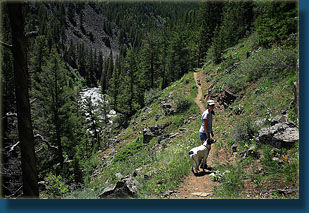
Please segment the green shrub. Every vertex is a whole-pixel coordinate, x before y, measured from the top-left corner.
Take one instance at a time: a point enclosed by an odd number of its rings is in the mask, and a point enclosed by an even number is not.
[[[244,188],[244,183],[243,179],[245,175],[240,164],[237,165],[228,167],[223,171],[219,171],[223,176],[220,178],[221,184],[219,187],[215,187],[214,190],[215,195],[220,197],[223,198],[240,198],[241,193]]]
[[[144,98],[144,102],[146,106],[149,105],[156,99],[161,95],[161,90],[159,88],[155,88],[153,89],[152,89],[145,91]]]
[[[261,49],[253,54],[253,55],[241,64],[239,68],[240,73],[248,73],[248,81],[255,81],[260,78],[264,76],[268,76],[270,78],[274,80],[288,76],[296,73],[296,66],[298,57],[298,53],[294,50],[286,48],[275,47],[271,49]]]
[[[229,56],[225,59],[223,61],[220,66],[221,66],[221,69],[224,70],[225,70],[232,67],[234,64],[240,61],[239,57],[232,54],[232,55]]]
[[[91,157],[80,162],[81,164],[82,169],[84,177],[83,178],[85,183],[89,183],[91,174],[96,170],[99,164],[98,155],[99,154],[94,153]]]
[[[58,176],[55,175],[51,173],[44,179],[48,184],[46,186],[46,191],[43,192],[46,193],[49,199],[50,198],[59,198],[65,195],[69,192],[69,186],[65,184],[65,183],[60,175]]]
[[[126,160],[129,156],[131,156],[135,153],[139,151],[142,147],[143,145],[143,141],[141,137],[138,137],[137,139],[133,141],[126,145],[126,147],[124,148],[116,154],[114,158],[114,162]]]
[[[175,104],[175,108],[177,113],[185,112],[186,110],[190,108],[191,104],[191,102],[189,98],[183,95],[177,94],[175,95],[174,95],[173,99]]]
[[[253,82],[256,82],[260,79],[264,78],[273,82],[287,77],[292,76],[291,79],[296,79],[292,77],[296,75],[296,67],[298,56],[297,50],[286,48],[275,47],[271,49],[259,49],[251,55],[248,59],[244,60],[241,64],[237,66],[236,70],[224,77],[226,86],[236,93],[244,89]]]
[[[298,170],[299,164],[298,153],[298,149],[294,149],[294,154],[293,152],[292,154],[293,150],[282,150],[282,153],[276,155],[276,157],[280,160],[274,160],[274,153],[271,146],[264,145],[262,148],[263,153],[263,157],[261,160],[261,164],[266,173],[268,173],[269,178],[268,178],[272,183],[273,184],[280,184],[285,186],[288,185],[297,185],[298,181]]]
[[[248,118],[244,118],[238,123],[236,125],[233,132],[233,137],[234,141],[241,144],[242,145],[246,145],[244,144],[250,145],[253,141],[253,140],[257,133],[257,128],[253,121],[250,117],[246,117]]]
[[[177,127],[181,127],[183,123],[184,119],[184,117],[182,116],[175,116],[173,120],[173,124]]]

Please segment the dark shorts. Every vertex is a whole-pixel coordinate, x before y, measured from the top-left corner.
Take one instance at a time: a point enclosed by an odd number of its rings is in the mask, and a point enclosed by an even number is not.
[[[203,141],[207,140],[207,136],[206,133],[200,133],[202,132],[199,133],[201,141]]]

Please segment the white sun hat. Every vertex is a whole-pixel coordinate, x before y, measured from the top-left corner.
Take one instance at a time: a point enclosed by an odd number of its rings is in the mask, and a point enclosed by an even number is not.
[[[208,100],[207,103],[208,107],[209,106],[215,105],[215,102],[212,100]]]

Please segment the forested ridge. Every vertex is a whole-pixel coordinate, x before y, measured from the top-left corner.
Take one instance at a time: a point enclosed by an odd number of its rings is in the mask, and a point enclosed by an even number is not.
[[[169,146],[168,140],[178,136],[171,134],[198,117],[199,110],[193,107],[192,102],[197,89],[191,75],[194,71],[203,70],[207,74],[206,81],[211,82],[213,73],[224,73],[217,81],[212,91],[222,92],[226,89],[240,96],[251,85],[255,85],[263,78],[275,81],[285,79],[296,80],[296,65],[298,54],[298,6],[296,2],[260,1],[221,1],[133,2],[98,1],[85,3],[63,2],[49,2],[3,3],[1,8],[2,24],[1,44],[2,96],[2,153],[3,158],[2,173],[2,196],[7,198],[26,197],[31,196],[24,192],[22,176],[30,170],[22,170],[22,143],[18,117],[18,94],[15,76],[16,60],[12,46],[14,42],[13,22],[16,17],[10,16],[9,9],[19,5],[24,19],[23,29],[26,35],[22,44],[26,54],[25,68],[27,76],[24,82],[28,88],[29,96],[28,100],[31,111],[34,156],[36,160],[37,175],[35,183],[39,190],[34,196],[53,198],[64,197],[73,192],[86,191],[91,188],[97,192],[132,172],[128,163],[134,159],[130,156],[138,155],[136,168],[153,165],[149,160],[159,162],[155,154],[160,148]],[[168,189],[163,181],[153,193],[149,192],[151,187],[157,187],[148,181],[156,171],[149,169],[144,174],[145,187],[140,187],[142,197],[157,197]],[[175,180],[174,189],[188,170],[185,166]],[[273,59],[273,63],[264,58],[260,51],[270,57],[275,53],[279,59]],[[297,115],[294,111],[295,105],[289,111],[295,122]],[[148,134],[146,129],[155,123],[155,130]],[[204,96],[212,94],[207,87],[203,91]],[[98,92],[91,96],[92,88],[100,88]],[[257,64],[260,59],[265,66],[260,68]],[[173,172],[159,167],[173,177]],[[234,48],[241,42],[246,43],[240,48]],[[153,114],[152,121],[145,113]],[[172,159],[171,163],[177,163],[177,159]],[[242,55],[246,56],[242,64]],[[217,70],[208,70],[210,66]],[[116,169],[125,169],[123,173]],[[165,181],[165,175],[159,173]],[[160,114],[155,109],[163,110]],[[239,49],[241,57],[236,54]],[[245,141],[251,139],[243,136]]]

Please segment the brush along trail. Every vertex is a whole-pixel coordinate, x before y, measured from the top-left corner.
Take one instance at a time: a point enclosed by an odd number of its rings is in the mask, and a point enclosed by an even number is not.
[[[182,184],[176,189],[174,193],[169,196],[170,199],[193,199],[214,198],[213,194],[213,190],[214,186],[219,186],[219,183],[213,181],[213,177],[210,175],[213,171],[206,169],[205,172],[201,169],[198,173],[194,174],[192,172],[185,177]],[[210,84],[205,81],[205,76],[200,72],[194,72],[194,78],[196,83],[198,87],[198,94],[194,101],[199,107],[202,113],[205,111],[205,107],[203,101],[202,87],[209,88]],[[219,157],[215,157],[214,154],[216,151],[216,144],[213,144],[210,153],[208,157],[208,166],[213,167],[216,161],[220,160]],[[218,108],[218,104],[216,103],[215,113],[222,113],[222,109]],[[216,125],[215,118],[213,121],[213,127],[217,126]],[[214,132],[215,135],[214,138],[217,139],[217,132]],[[198,134],[198,128],[195,133]],[[189,157],[188,159],[188,165],[189,163]]]

